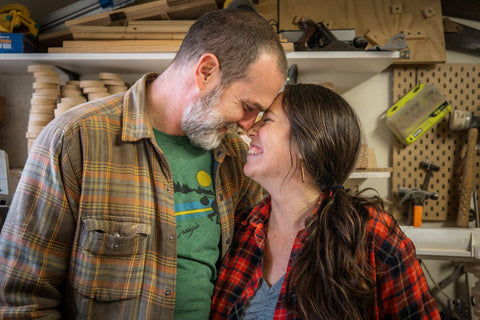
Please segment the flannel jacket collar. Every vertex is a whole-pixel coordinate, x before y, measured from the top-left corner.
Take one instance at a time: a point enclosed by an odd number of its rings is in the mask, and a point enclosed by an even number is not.
[[[124,106],[122,117],[123,121],[122,128],[122,140],[134,142],[143,139],[148,139],[155,141],[153,130],[149,120],[145,109],[146,105],[146,89],[150,82],[154,81],[158,77],[159,73],[147,73],[134,84],[125,94],[123,98]],[[239,156],[237,154],[230,144],[226,143],[226,139],[222,139],[221,145],[212,151],[215,157],[218,162],[222,162],[225,156],[235,157]]]

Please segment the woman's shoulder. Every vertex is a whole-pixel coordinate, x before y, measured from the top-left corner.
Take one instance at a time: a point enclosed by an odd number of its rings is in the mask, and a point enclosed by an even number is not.
[[[369,220],[366,229],[367,240],[369,241],[369,245],[376,253],[380,252],[386,255],[395,255],[400,252],[407,250],[414,250],[413,244],[410,239],[406,236],[393,216],[384,210],[378,210],[372,207],[368,207],[369,215]]]

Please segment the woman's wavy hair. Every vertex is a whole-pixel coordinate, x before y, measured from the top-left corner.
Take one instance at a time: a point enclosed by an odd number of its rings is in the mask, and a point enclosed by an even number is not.
[[[302,159],[295,165],[304,167],[314,180],[317,186],[327,196],[318,209],[318,214],[312,215],[306,222],[307,236],[303,250],[299,255],[287,280],[288,302],[293,304],[296,298],[304,319],[369,319],[374,305],[374,284],[366,256],[365,235],[366,224],[369,219],[368,206],[383,210],[382,200],[378,196],[364,197],[361,192],[331,188],[336,185],[343,185],[355,165],[362,139],[361,128],[357,115],[348,103],[338,94],[322,86],[310,84],[285,85],[282,101],[282,107],[290,123],[290,145],[296,147]]]

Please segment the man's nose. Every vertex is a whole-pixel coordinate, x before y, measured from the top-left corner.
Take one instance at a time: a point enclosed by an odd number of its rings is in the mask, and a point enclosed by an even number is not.
[[[241,128],[245,131],[247,131],[254,125],[256,118],[259,113],[259,110],[253,110],[251,111],[247,111],[244,116],[238,123]]]

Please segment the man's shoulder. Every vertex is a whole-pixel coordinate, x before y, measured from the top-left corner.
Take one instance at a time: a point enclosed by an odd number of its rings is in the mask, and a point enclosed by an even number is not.
[[[119,119],[122,111],[122,100],[123,94],[118,94],[97,100],[87,102],[74,107],[61,114],[53,121],[58,128],[67,129],[73,126],[84,125],[89,123],[87,122],[94,122],[105,121]]]
[[[231,132],[230,132],[225,135],[225,136],[223,140],[225,147],[230,148],[234,151],[237,152],[243,153],[247,153],[249,147],[245,140],[239,134]]]

